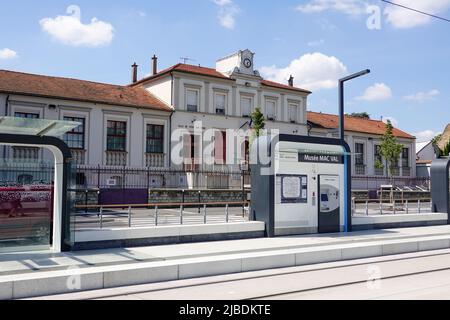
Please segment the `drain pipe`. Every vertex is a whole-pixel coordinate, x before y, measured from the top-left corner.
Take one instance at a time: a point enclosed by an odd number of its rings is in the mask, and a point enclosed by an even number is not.
[[[171,154],[171,142],[172,122],[172,118],[174,111],[172,111],[169,118],[169,122],[168,127],[169,125],[168,143],[169,141],[168,153],[169,167],[172,167]],[[174,98],[174,79],[173,72],[170,72],[171,78],[171,88],[172,92],[171,97],[171,106],[173,106]]]
[[[9,104],[10,94],[8,94],[5,101],[5,116],[8,116],[8,108]],[[3,158],[6,159],[6,153],[7,147],[5,144],[3,147]]]

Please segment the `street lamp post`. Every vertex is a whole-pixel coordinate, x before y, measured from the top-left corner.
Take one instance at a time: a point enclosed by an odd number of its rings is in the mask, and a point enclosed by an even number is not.
[[[344,231],[347,232],[350,230],[351,224],[351,194],[348,194],[348,190],[351,189],[351,169],[349,172],[348,167],[351,162],[349,155],[345,154],[343,158],[344,158],[344,185],[349,185],[348,189],[346,186],[344,193],[344,209],[345,213],[344,218]],[[370,73],[370,69],[366,69],[343,78],[339,80],[339,137],[341,141],[343,147],[345,143],[344,128],[344,118],[345,120],[344,111],[344,83],[350,80]]]
[[[341,79],[339,79],[339,136],[342,142],[344,142],[344,84],[345,82],[353,79],[367,74],[370,73],[370,69],[366,69],[348,76]]]

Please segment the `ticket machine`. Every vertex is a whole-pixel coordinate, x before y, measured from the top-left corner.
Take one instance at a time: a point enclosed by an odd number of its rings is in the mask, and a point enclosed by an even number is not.
[[[251,212],[255,219],[266,222],[267,236],[318,233],[326,233],[346,231],[351,230],[351,200],[350,151],[347,144],[342,145],[338,139],[289,135],[279,135],[275,137],[260,137],[251,145],[251,176],[252,194]]]

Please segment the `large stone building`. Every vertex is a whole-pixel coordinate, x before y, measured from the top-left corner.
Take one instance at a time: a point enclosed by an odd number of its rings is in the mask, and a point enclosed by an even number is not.
[[[385,132],[386,125],[383,121],[347,116],[345,118],[345,140],[348,144],[352,153],[352,187],[355,189],[377,189],[380,185],[389,183],[388,174],[388,165],[380,154],[381,137]],[[398,162],[392,170],[393,177],[397,179],[397,183],[407,185],[411,183],[409,178],[414,178],[416,175],[416,138],[410,134],[403,131],[397,128],[393,128],[393,134],[399,143],[403,145],[402,151]],[[334,137],[338,137],[339,116],[335,115],[308,111],[309,135],[313,136]],[[381,165],[383,166],[376,166],[377,160]]]
[[[194,146],[201,150],[202,139],[194,134],[194,123],[200,120],[204,130],[211,129],[217,129],[217,133],[223,136],[222,142],[215,149],[215,160],[214,165],[224,165],[237,167],[245,158],[248,148],[242,145],[242,152],[231,152],[234,141],[224,135],[226,129],[232,129],[237,130],[246,126],[249,122],[249,117],[256,107],[260,107],[265,116],[267,129],[277,129],[282,133],[307,135],[307,119],[306,115],[307,97],[311,92],[300,88],[294,87],[292,78],[285,84],[264,80],[254,68],[254,54],[247,49],[218,60],[215,68],[209,68],[184,64],[178,64],[158,72],[155,57],[152,75],[132,84],[132,87],[142,87],[172,107],[174,111],[171,120],[171,131],[182,128],[189,132],[183,140],[183,155],[185,166],[206,167],[196,163],[198,155],[194,154]]]
[[[71,120],[81,124],[78,128],[64,135],[64,139],[71,149],[74,158],[79,167],[90,168],[97,167],[165,168],[172,167],[186,172],[225,168],[232,172],[240,170],[242,164],[248,160],[248,140],[239,145],[224,133],[228,129],[236,130],[248,128],[250,123],[249,115],[259,106],[264,114],[267,129],[278,129],[280,133],[337,137],[338,116],[311,112],[307,113],[307,99],[311,92],[294,86],[292,76],[285,84],[264,80],[254,66],[254,54],[247,49],[218,60],[214,68],[182,64],[177,64],[161,71],[157,68],[157,58],[153,57],[153,73],[140,81],[137,77],[138,67],[135,63],[132,67],[132,83],[125,86],[106,84],[80,80],[7,71],[0,71],[0,115],[28,118]],[[352,173],[354,177],[386,177],[386,169],[374,168],[375,160],[379,158],[379,142],[385,128],[383,122],[346,117],[346,139],[354,155]],[[395,176],[415,177],[415,156],[414,137],[398,129],[394,129],[394,134],[404,146]],[[19,162],[37,162],[47,159],[45,151],[33,148],[16,147],[12,148],[2,147],[0,151],[1,158]],[[206,165],[200,160],[205,141],[195,130],[199,122],[202,130],[214,129],[213,144],[213,163]],[[173,150],[176,144],[181,144],[180,153],[183,163],[175,164]],[[188,178],[177,181],[184,187],[195,187],[195,181]],[[184,133],[179,140],[171,139],[173,133],[181,128]],[[114,172],[111,177],[102,175],[102,179],[121,180]],[[155,185],[162,186],[167,184],[155,180]],[[147,179],[138,173],[140,179]],[[213,187],[218,184],[206,184]]]

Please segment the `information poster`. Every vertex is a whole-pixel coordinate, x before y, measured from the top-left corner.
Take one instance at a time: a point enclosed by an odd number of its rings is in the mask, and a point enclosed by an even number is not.
[[[279,197],[280,203],[307,203],[307,175],[277,175],[277,186]]]

